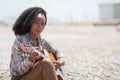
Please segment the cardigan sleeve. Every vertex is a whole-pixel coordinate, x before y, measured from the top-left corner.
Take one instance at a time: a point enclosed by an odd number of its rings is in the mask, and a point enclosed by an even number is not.
[[[12,76],[13,75],[22,75],[29,71],[29,70],[33,64],[25,55],[24,53],[23,55],[23,52],[19,50],[19,48],[18,47],[21,42],[17,37],[16,40],[15,39],[12,49],[11,60],[10,67]]]

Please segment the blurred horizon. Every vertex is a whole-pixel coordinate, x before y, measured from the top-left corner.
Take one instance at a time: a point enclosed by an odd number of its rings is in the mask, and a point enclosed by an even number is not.
[[[13,1],[7,0],[3,0],[5,1],[1,1],[0,4],[1,7],[0,8],[1,11],[0,16],[0,21],[4,21],[8,23],[9,24],[14,23],[14,22],[24,10],[30,7],[34,6],[38,6],[44,8],[47,12],[48,19],[48,23],[55,22],[91,22],[100,21],[100,11],[99,6],[102,4],[120,4],[120,0],[83,0],[85,1],[81,0],[51,0],[53,1],[47,0],[11,0]]]

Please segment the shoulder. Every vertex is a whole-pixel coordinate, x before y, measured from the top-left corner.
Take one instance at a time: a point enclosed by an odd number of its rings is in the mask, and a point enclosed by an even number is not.
[[[20,40],[18,39],[22,39],[26,38],[26,34],[22,35],[18,35],[17,34],[16,39]]]
[[[22,43],[24,42],[25,39],[26,41],[26,34],[24,35],[17,35],[15,41],[18,41]]]
[[[25,40],[23,40],[27,37],[24,35],[17,35],[15,40],[12,46],[12,50],[18,50],[18,47],[20,44],[25,42]]]

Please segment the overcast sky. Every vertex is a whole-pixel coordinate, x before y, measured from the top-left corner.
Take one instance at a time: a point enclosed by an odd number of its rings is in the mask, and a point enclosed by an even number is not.
[[[108,3],[120,3],[120,0],[0,0],[0,19],[4,18],[5,17],[9,17],[13,16],[18,17],[23,10],[29,7],[35,6],[39,6],[44,8],[47,12],[48,18],[50,18],[62,21],[70,21],[68,20],[75,21],[86,20],[91,21],[98,20],[99,18],[99,4]]]

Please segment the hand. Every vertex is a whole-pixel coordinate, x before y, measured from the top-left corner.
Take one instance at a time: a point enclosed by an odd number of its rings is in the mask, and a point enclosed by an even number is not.
[[[55,69],[60,68],[62,66],[64,66],[65,62],[61,60],[56,60],[58,61],[54,62],[53,63],[55,67]]]
[[[35,53],[31,53],[28,58],[30,58],[28,59],[32,62],[37,59],[40,59],[41,57],[38,53],[34,52]]]

